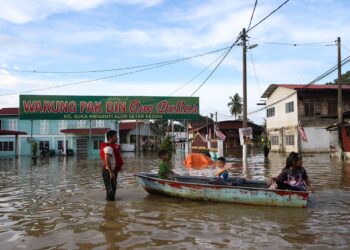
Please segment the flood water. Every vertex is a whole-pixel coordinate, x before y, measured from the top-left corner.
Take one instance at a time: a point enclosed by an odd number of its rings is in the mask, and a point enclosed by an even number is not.
[[[65,159],[57,157],[38,159],[37,165],[32,165],[30,158],[23,157],[17,160],[10,158],[0,158],[0,249],[240,249],[350,249],[350,163],[341,163],[336,159],[331,159],[328,154],[304,155],[303,162],[315,192],[310,195],[310,204],[308,208],[285,208],[199,202],[149,195],[142,190],[135,181],[133,174],[141,171],[156,172],[159,161],[154,153],[145,153],[137,158],[132,154],[123,155],[125,163],[124,169],[120,175],[116,202],[106,202],[103,183],[100,173],[100,163],[98,159],[79,159],[75,157]],[[250,156],[246,167],[237,161],[230,175],[262,180],[267,176],[275,176],[281,171],[286,155],[271,153],[268,160],[264,160],[263,154],[257,152],[254,156]],[[210,171],[188,173],[181,165],[182,155],[176,155],[175,171],[182,174],[197,174],[212,175]]]

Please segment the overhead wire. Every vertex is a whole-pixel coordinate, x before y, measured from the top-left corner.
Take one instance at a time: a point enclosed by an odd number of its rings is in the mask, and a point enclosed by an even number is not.
[[[250,48],[249,50],[251,61],[253,68],[255,78],[257,85],[257,89],[258,87],[259,95],[261,93],[260,86],[256,71],[254,62],[251,50]],[[248,44],[249,46],[249,41]]]
[[[97,73],[115,71],[129,70],[133,69],[150,67],[160,65],[176,62],[179,62],[196,58],[208,55],[217,53],[221,51],[225,51],[231,47],[229,46],[226,47],[207,52],[191,56],[174,59],[156,63],[147,64],[134,66],[117,68],[105,69],[92,70],[80,71],[51,71],[29,70],[24,70],[12,69],[1,67],[0,69],[5,70],[9,72],[25,73],[46,74],[76,74],[93,73]]]
[[[324,78],[334,72],[338,67],[338,65],[335,65],[324,73],[313,80],[309,83],[305,85],[300,89],[272,103],[264,107],[254,111],[250,112],[247,113],[249,114],[253,114],[259,112],[268,108],[276,104],[285,100],[294,95],[299,91],[299,92],[307,88],[308,86],[313,84]],[[342,60],[341,65],[342,66],[350,62],[350,56],[349,56]]]
[[[258,0],[255,0],[255,2],[251,16],[250,21],[248,27],[248,31],[250,27],[253,19],[254,15]]]
[[[341,46],[350,52],[350,49],[345,46],[346,45],[341,44]]]
[[[247,33],[251,30],[255,28],[268,18],[278,10],[290,1],[288,0],[287,0],[284,2],[274,10],[268,14],[268,15],[263,18],[258,22],[250,28],[248,30],[247,28]]]
[[[209,52],[208,52],[193,56],[181,58],[174,60],[167,61],[162,63],[152,64],[148,64],[151,65],[155,65],[153,66],[144,68],[119,74],[102,77],[88,80],[79,81],[63,84],[47,87],[28,90],[18,91],[2,94],[0,94],[0,96],[15,95],[13,94],[29,93],[37,91],[41,91],[51,89],[69,86],[87,83],[95,82],[99,81],[118,77],[122,76],[129,75],[145,71],[170,65],[180,62],[207,55],[215,53],[217,53],[223,50],[224,49],[219,49]],[[232,45],[231,46],[224,48],[226,49],[230,49]]]
[[[204,85],[217,69],[221,64],[223,60],[224,60],[231,50],[238,42],[241,37],[241,33],[224,56],[212,71],[207,77],[199,86],[191,95],[192,96]],[[262,19],[253,26],[248,29],[247,28],[247,33],[256,27],[268,18],[273,14],[287,3],[290,1],[288,0],[287,0],[284,2]]]
[[[226,57],[230,52],[235,45],[236,45],[240,38],[241,37],[237,37],[236,41],[233,43],[224,55],[219,62],[206,78],[198,87],[190,96],[193,96],[208,80],[214,73],[221,64]]]
[[[227,52],[225,52],[218,57],[211,63],[203,69],[197,74],[192,78],[186,82],[178,88],[169,94],[170,97],[172,95],[183,88],[194,80],[202,74],[207,70],[222,57],[223,57],[223,55]]]
[[[335,41],[314,42],[297,43],[289,42],[276,42],[266,41],[258,38],[250,37],[249,37],[250,39],[258,41],[263,43],[277,45],[292,46],[296,47],[297,46],[335,46],[337,45],[333,42]]]
[[[31,71],[27,70],[13,70],[11,71],[26,73],[40,73],[45,74],[49,73],[53,74],[84,73],[92,73],[112,71],[132,69],[143,67],[143,69],[128,72],[120,74],[102,77],[94,79],[74,82],[66,84],[57,85],[44,88],[28,90],[24,91],[18,91],[4,94],[0,94],[2,96],[39,91],[50,89],[80,84],[94,82],[103,80],[122,76],[136,73],[148,70],[165,66],[179,62],[210,54],[219,52],[227,49],[227,51],[224,55],[219,62],[207,77],[191,95],[192,96],[203,86],[214,73],[235,45],[236,45],[240,38],[240,36],[238,36],[235,42],[229,47],[224,48],[209,52],[194,56],[177,59],[158,63],[129,67],[124,68],[106,69],[99,70],[77,71],[39,71],[35,70]],[[287,0],[284,2],[274,10],[262,19],[252,27],[251,27],[246,31],[248,32],[256,27],[264,21],[279,9],[286,4],[290,0]]]

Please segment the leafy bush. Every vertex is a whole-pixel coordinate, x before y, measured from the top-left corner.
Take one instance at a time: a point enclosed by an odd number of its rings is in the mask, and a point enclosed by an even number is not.
[[[36,156],[37,155],[38,143],[36,141],[32,141],[31,144],[32,156]]]
[[[160,145],[160,150],[166,150],[168,152],[169,156],[170,159],[172,157],[173,149],[173,145],[172,140],[170,136],[168,136],[166,137],[165,138]]]

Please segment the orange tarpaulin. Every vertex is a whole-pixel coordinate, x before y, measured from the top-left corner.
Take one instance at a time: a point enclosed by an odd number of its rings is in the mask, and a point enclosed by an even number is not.
[[[183,162],[184,165],[188,168],[199,169],[203,169],[209,167],[214,166],[214,162],[211,159],[211,158],[201,153],[190,153]]]

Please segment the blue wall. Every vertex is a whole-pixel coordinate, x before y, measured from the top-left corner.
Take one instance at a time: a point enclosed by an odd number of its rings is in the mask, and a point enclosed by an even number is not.
[[[38,144],[38,155],[40,151],[39,148],[39,141],[49,141],[49,145],[50,149],[54,149],[57,154],[58,150],[58,141],[63,141],[63,134],[59,132],[59,128],[60,120],[48,120],[49,124],[49,129],[48,134],[41,134],[40,127],[41,120],[33,120],[33,138]],[[24,135],[19,136],[19,151],[20,155],[31,155],[31,145],[29,141],[31,134],[31,120],[19,120],[17,116],[0,116],[2,130],[10,130],[9,126],[9,122],[12,118],[17,120],[17,131],[27,132],[27,135],[23,136]],[[67,134],[66,139],[68,142],[68,149],[73,149],[74,153],[76,152],[76,138],[89,138],[89,135],[79,135]],[[92,138],[90,150],[90,154],[96,155],[99,154],[99,150],[93,150],[93,140],[104,140],[104,135],[92,135]],[[118,121],[105,120],[103,128],[116,128]],[[67,120],[67,129],[77,128],[78,121],[74,120]],[[15,145],[15,136],[0,136],[0,141],[12,141]],[[0,151],[0,156],[15,156],[15,146],[13,151]],[[90,128],[90,121],[86,120],[84,128]],[[91,127],[96,129],[96,121],[91,121]]]

